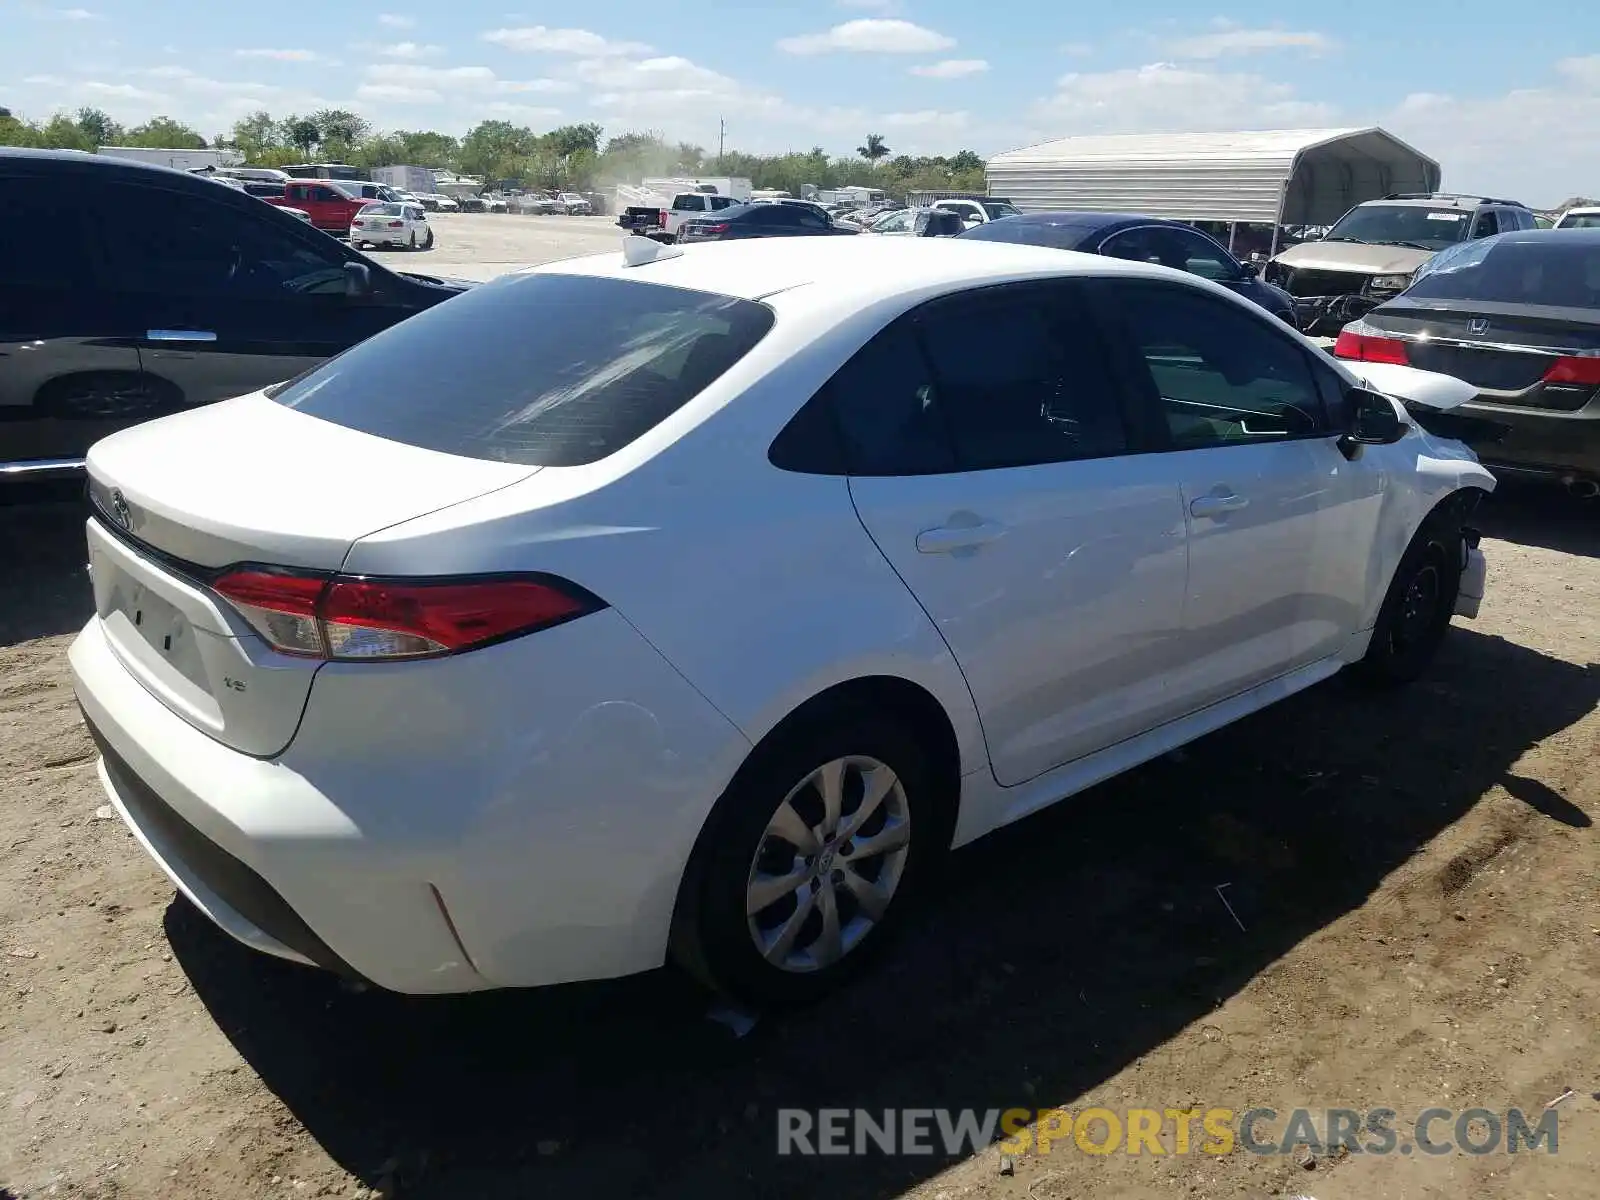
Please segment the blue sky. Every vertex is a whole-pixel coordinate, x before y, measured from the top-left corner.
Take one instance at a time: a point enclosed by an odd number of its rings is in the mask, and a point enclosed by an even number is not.
[[[0,0],[0,103],[30,117],[91,103],[128,122],[161,112],[192,123],[209,136],[257,107],[281,114],[327,106],[357,108],[382,128],[438,128],[457,133],[490,116],[539,127],[594,119],[611,132],[648,128],[715,148],[719,115],[727,120],[729,145],[760,152],[823,146],[848,154],[869,129],[883,134],[895,152],[935,153],[969,146],[985,154],[1072,133],[1247,129],[1382,124],[1443,163],[1446,186],[1510,194],[1544,206],[1575,192],[1600,193],[1600,3],[1526,7],[1499,0],[1456,0],[1442,7],[1359,0],[1321,6],[1235,0],[1212,13],[1167,0],[1131,5],[1068,6],[1056,0],[1013,0],[1005,6],[956,0],[831,0],[751,6],[724,0],[675,5],[652,0],[517,5],[524,0],[461,0],[426,4],[277,0],[270,4],[184,3],[177,0]]]

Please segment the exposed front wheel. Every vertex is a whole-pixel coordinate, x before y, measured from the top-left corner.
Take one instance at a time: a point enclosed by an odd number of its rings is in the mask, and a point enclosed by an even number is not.
[[[903,920],[932,847],[927,772],[915,741],[895,722],[860,718],[798,731],[749,765],[717,807],[690,870],[674,936],[674,958],[707,984],[749,1004],[782,1006],[811,1000],[855,973]]]
[[[1411,682],[1422,675],[1432,662],[1454,612],[1460,584],[1462,546],[1460,530],[1424,525],[1402,558],[1381,607],[1366,655],[1358,665],[1361,678],[1381,686],[1395,686]]]

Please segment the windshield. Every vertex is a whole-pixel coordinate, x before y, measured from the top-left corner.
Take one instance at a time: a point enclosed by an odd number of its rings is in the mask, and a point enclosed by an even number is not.
[[[1324,240],[1413,246],[1420,249],[1438,250],[1461,241],[1467,232],[1473,211],[1446,207],[1432,208],[1420,205],[1368,205],[1357,208],[1346,214],[1330,231]]]
[[[1562,217],[1555,228],[1562,229],[1591,228],[1600,228],[1600,210],[1592,212],[1582,213],[1569,213]]]
[[[278,402],[318,418],[382,438],[450,454],[525,465],[570,466],[596,462],[640,437],[687,403],[747,354],[774,324],[771,310],[753,301],[648,283],[566,274],[509,275],[441,303],[372,337],[269,394]]]
[[[991,220],[1009,216],[1020,215],[1020,210],[1012,204],[1006,201],[992,201],[987,200],[979,202]]]
[[[1538,305],[1561,307],[1600,307],[1600,244],[1591,244],[1587,238],[1525,241],[1499,236],[1465,244],[1433,259],[1404,295],[1409,300],[1439,300]]]

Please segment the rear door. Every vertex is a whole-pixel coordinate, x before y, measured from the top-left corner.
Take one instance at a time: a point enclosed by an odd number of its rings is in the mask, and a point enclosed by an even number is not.
[[[1360,626],[1368,587],[1367,565],[1381,502],[1382,474],[1361,461],[1350,463],[1338,448],[1338,415],[1329,412],[1309,351],[1269,314],[1180,283],[1104,280],[1088,285],[1099,299],[1094,306],[1122,329],[1128,373],[1139,381],[1167,446],[1152,462],[1180,487],[1188,530],[1189,563],[1181,663],[1168,682],[1187,712],[1202,708],[1340,651]]]
[[[134,330],[147,382],[170,403],[193,406],[247,393],[290,377],[410,314],[408,296],[351,298],[344,267],[350,259],[332,239],[268,213],[255,213],[245,202],[225,203],[185,190],[119,183],[101,186],[86,195],[105,268],[107,300],[139,316]]]
[[[80,200],[84,190],[47,174],[0,176],[0,344],[0,464],[81,459],[90,443],[122,426],[154,414],[143,386],[135,332],[138,319],[101,288],[90,254]]]
[[[940,630],[973,691],[997,781],[1012,786],[1147,729],[1171,715],[1165,676],[1177,663],[1185,565],[1184,522],[1177,484],[1153,456],[1132,454],[1120,395],[1075,288],[1061,281],[982,289],[937,301],[894,323],[859,352],[828,387],[845,438],[854,502],[865,528]]]

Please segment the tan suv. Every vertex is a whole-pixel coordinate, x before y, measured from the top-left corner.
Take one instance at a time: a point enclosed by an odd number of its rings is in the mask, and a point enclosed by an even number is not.
[[[1407,289],[1416,270],[1444,248],[1465,241],[1510,231],[1537,228],[1531,209],[1517,201],[1441,193],[1393,194],[1352,208],[1321,238],[1307,241],[1280,252],[1267,265],[1263,277],[1295,297],[1301,329],[1309,334],[1333,336],[1346,324]]]

